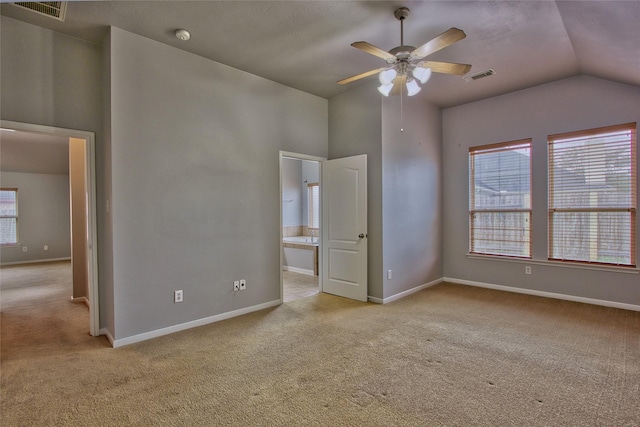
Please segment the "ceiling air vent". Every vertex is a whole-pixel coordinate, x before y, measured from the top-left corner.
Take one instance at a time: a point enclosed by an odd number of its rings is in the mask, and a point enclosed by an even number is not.
[[[17,2],[12,4],[18,7],[29,10],[36,13],[56,19],[60,21],[64,21],[67,5],[67,1],[59,1],[57,2]]]
[[[476,80],[496,74],[494,73],[496,72],[492,69],[487,69],[487,70],[476,73],[471,75],[465,76],[463,77],[465,81],[470,82]]]

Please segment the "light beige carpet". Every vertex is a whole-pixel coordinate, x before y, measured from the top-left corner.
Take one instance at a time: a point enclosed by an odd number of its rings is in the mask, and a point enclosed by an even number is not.
[[[19,304],[2,311],[1,384],[2,426],[102,425],[241,426],[605,426],[636,426],[640,424],[640,313],[443,283],[387,305],[366,304],[323,294],[287,303],[282,306],[117,349],[110,349],[105,337],[89,338],[87,319],[66,313],[86,307],[69,303],[65,292],[55,304],[49,294],[39,307],[35,301],[20,309]]]

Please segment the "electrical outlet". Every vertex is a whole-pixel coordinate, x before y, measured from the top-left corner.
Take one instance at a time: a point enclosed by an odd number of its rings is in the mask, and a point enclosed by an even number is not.
[[[233,284],[233,286],[234,292],[240,290],[240,282],[239,280],[235,280]]]
[[[23,252],[27,252],[28,248],[25,246],[23,246],[22,249]]]
[[[240,290],[246,290],[246,281],[247,280],[244,279],[240,280]]]
[[[525,266],[525,274],[527,275],[531,275],[532,273],[531,266]]]
[[[387,270],[387,280],[391,280],[392,278],[392,270]]]
[[[178,303],[183,302],[183,290],[178,290],[174,291],[174,303]]]
[[[49,248],[48,245],[44,245],[44,251],[48,251]]]

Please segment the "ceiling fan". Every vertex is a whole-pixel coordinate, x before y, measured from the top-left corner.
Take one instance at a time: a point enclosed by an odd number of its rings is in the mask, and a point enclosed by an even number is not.
[[[409,16],[410,10],[404,6],[395,10],[394,15],[401,25],[401,37],[400,46],[394,48],[387,52],[365,41],[353,42],[352,46],[386,61],[387,66],[379,68],[350,77],[339,81],[338,84],[345,84],[379,73],[379,78],[381,85],[377,90],[385,96],[400,94],[405,87],[409,97],[418,93],[421,89],[417,82],[424,84],[430,77],[432,72],[459,75],[464,75],[471,69],[471,65],[445,62],[426,61],[422,59],[465,38],[466,34],[462,30],[455,28],[451,28],[419,47],[404,45],[403,28],[403,22]]]

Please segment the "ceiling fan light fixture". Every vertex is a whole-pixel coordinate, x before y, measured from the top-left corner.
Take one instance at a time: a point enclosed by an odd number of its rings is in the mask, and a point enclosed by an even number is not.
[[[379,73],[379,80],[381,84],[383,86],[391,84],[394,80],[397,75],[397,73],[395,69],[394,68],[390,68]]]
[[[432,72],[431,68],[417,67],[413,70],[413,76],[422,84],[424,84],[430,79]]]
[[[388,97],[390,93],[394,86],[393,82],[388,84],[384,84],[378,87],[378,91],[383,95],[387,97]]]
[[[337,82],[339,84],[346,84],[378,73],[380,85],[377,89],[385,97],[392,95],[407,93],[409,97],[418,94],[421,90],[421,86],[427,83],[433,72],[457,75],[464,75],[471,69],[471,65],[436,61],[427,61],[423,59],[465,38],[466,34],[460,29],[452,27],[417,48],[404,43],[404,21],[408,18],[410,11],[405,7],[400,7],[393,12],[395,17],[400,23],[400,45],[388,51],[382,49],[365,41],[357,41],[350,45],[368,54],[378,57],[386,62],[385,66],[352,76]],[[402,110],[402,96],[401,98],[401,112]]]
[[[417,83],[415,79],[409,79],[406,84],[407,92],[408,96],[413,96],[420,92],[421,88]]]

